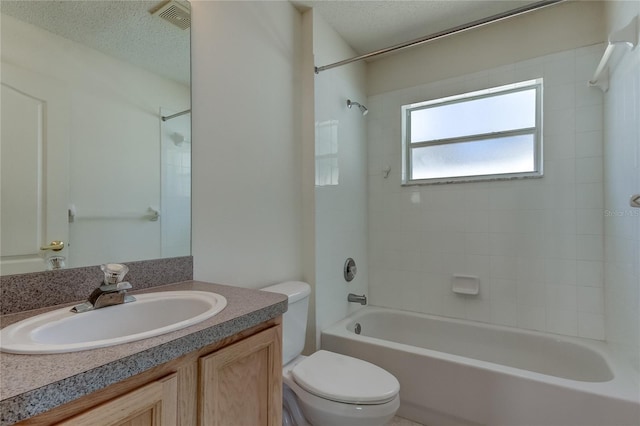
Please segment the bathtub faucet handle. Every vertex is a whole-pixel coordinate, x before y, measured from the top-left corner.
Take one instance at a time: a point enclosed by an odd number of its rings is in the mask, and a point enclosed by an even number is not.
[[[352,302],[359,303],[362,305],[366,305],[367,304],[367,300],[366,295],[357,295],[349,292],[348,297],[348,302]]]

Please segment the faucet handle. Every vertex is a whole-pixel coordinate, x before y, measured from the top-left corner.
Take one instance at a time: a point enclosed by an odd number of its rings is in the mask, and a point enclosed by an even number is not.
[[[127,290],[132,288],[132,285],[128,282],[119,282],[121,283],[113,284],[103,284],[97,289],[93,291],[95,292],[97,291],[101,293],[116,292],[124,292]]]
[[[127,290],[132,288],[132,285],[128,282],[123,282],[125,281],[117,283],[116,288],[119,291]]]
[[[104,274],[104,284],[108,285],[120,283],[124,278],[129,269],[126,265],[112,263],[114,264],[104,264],[100,267]]]

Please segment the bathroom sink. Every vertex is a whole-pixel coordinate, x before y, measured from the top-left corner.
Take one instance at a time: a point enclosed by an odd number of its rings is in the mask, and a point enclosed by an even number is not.
[[[168,291],[135,295],[136,301],[80,313],[74,313],[67,307],[38,315],[10,325],[0,330],[0,351],[21,354],[45,354],[80,351],[115,345],[156,336],[193,325],[211,317],[223,310],[227,304],[226,297],[215,293],[199,291]]]

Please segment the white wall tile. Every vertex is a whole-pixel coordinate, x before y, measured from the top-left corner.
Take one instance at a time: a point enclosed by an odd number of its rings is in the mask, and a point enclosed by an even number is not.
[[[587,157],[585,158],[580,158],[576,159],[576,183],[601,183],[603,180],[603,166],[601,157]]]
[[[546,330],[546,314],[545,309],[546,308],[519,304],[517,314],[517,326],[521,328],[542,331]]]
[[[388,128],[380,126],[375,117],[381,113],[368,104],[365,93],[365,68],[363,64],[354,64],[315,77],[315,117],[317,122],[335,123],[329,136],[336,150],[339,179],[325,186],[316,186],[315,196],[316,308],[316,343],[322,330],[361,307],[347,301],[347,293],[369,294],[371,301],[399,308],[411,300],[407,295],[412,293],[415,276],[410,274],[421,268],[420,236],[407,231],[408,225],[417,223],[411,212],[403,208],[400,195],[386,191],[388,181],[382,177],[380,170],[371,170],[371,160],[366,153],[372,151],[379,160],[378,165],[384,164],[389,153],[384,141],[389,137]],[[353,51],[335,31],[318,15],[313,14],[313,52],[317,61],[332,62],[339,57],[353,55]],[[367,118],[346,107],[347,97],[370,106],[371,125],[378,126],[380,139],[369,147],[366,140]],[[343,264],[348,257],[354,258],[359,269],[354,281],[347,283],[343,276]],[[367,265],[372,255],[378,260],[371,272]],[[370,283],[368,277],[369,272],[379,275]],[[384,98],[377,98],[375,106],[384,103]],[[373,175],[368,189],[367,178],[372,171]],[[316,138],[316,147],[324,141]],[[399,172],[394,167],[392,174]]]
[[[491,318],[491,322],[495,324],[503,325],[508,326],[517,326],[517,307],[516,303],[505,302],[501,301],[492,300]]]
[[[605,47],[603,44],[597,44],[595,45],[589,46],[582,48],[576,49],[575,54],[576,52],[576,70],[575,77],[579,85],[578,87],[586,91],[589,90],[597,91],[599,89],[588,86],[585,82],[591,80],[593,76],[593,72],[598,65],[604,51]]]
[[[604,279],[604,261],[584,261],[578,260],[576,263],[576,284],[580,286],[597,287],[603,287]]]
[[[576,235],[577,248],[576,257],[579,260],[590,260],[595,261],[602,260],[604,255],[603,239],[602,235]]]
[[[492,295],[492,299],[494,302],[511,304],[515,305],[517,301],[517,282],[515,279],[509,280],[510,279],[493,278],[490,282],[491,293]]]
[[[598,287],[577,287],[577,306],[579,311],[582,312],[597,314],[604,314],[604,293],[602,288]]]
[[[556,309],[576,311],[578,306],[578,294],[576,286],[568,285],[546,285],[546,306],[550,309]]]
[[[555,55],[550,55],[544,65],[544,77],[549,87],[559,86],[565,84],[574,82],[575,78],[575,60],[573,51],[561,52],[562,57],[551,57]]]
[[[604,195],[603,185],[601,181],[597,183],[578,183],[575,187],[575,197],[576,208],[587,209],[595,209],[602,208]]]
[[[544,127],[543,131],[545,136],[558,135],[566,135],[574,133],[575,129],[576,117],[575,109],[563,109],[561,110],[555,111],[551,114],[545,117]]]
[[[561,159],[570,159],[576,157],[576,135],[572,133],[566,134],[549,134],[545,136],[543,141],[544,151],[544,156],[547,161]]]
[[[376,296],[375,303],[472,320],[599,339],[604,337],[597,296],[603,287],[604,228],[603,210],[603,97],[599,91],[588,88],[583,80],[584,70],[600,53],[597,48],[588,47],[559,53],[466,76],[376,95],[375,102],[385,106],[384,112],[376,116],[375,126],[369,121],[369,144],[377,156],[384,151],[392,168],[391,176],[382,183],[370,178],[370,224],[370,260],[377,270],[389,267],[402,269],[406,288],[417,294],[420,289],[406,280],[423,278],[429,296],[422,302],[406,293],[384,290],[385,298]],[[408,98],[413,102],[455,93],[544,76],[544,129],[545,169],[544,178],[514,181],[404,187],[399,186],[400,145],[399,108]],[[478,298],[461,297],[450,292],[450,280],[454,272],[481,276],[481,294]],[[372,249],[382,243],[386,249],[407,251],[384,252]],[[411,275],[419,263],[421,275]],[[579,324],[578,313],[585,314],[583,324]]]
[[[490,260],[491,270],[491,277],[496,278],[516,280],[518,275],[518,260],[516,256],[515,258],[515,253],[511,253],[511,256],[491,256]]]
[[[507,256],[514,253],[517,253],[517,249],[519,244],[520,235],[513,233],[508,233],[490,233],[490,254],[494,256]]]
[[[549,285],[576,285],[577,281],[577,265],[576,260],[570,259],[558,259],[553,258],[549,259],[545,259],[545,274],[546,278],[545,282]]]
[[[602,236],[604,233],[603,211],[599,209],[576,209],[576,233],[581,234],[598,235]]]
[[[517,302],[519,306],[539,307],[544,308],[546,305],[546,287],[542,282],[518,280],[517,287]]]
[[[468,232],[463,234],[464,238],[464,252],[469,254],[480,255],[489,255],[489,233],[485,232]]]
[[[561,182],[552,184],[548,191],[548,203],[546,207],[555,217],[557,211],[564,209],[575,209],[577,201],[576,186],[571,183],[563,183]],[[554,178],[551,176],[549,180],[551,182]]]
[[[465,318],[472,321],[487,322],[487,323],[491,322],[492,316],[492,305],[490,300],[481,300],[474,298],[468,298],[466,302],[466,307]]]
[[[640,50],[636,48],[624,54],[616,64],[610,80],[610,88],[604,98],[604,136],[605,194],[604,211],[621,212],[623,216],[605,217],[606,250],[605,255],[605,288],[606,334],[608,342],[638,370],[640,363],[640,308],[640,216],[632,216],[639,210],[629,208],[629,196],[640,188],[640,111],[640,84],[637,79],[640,74]],[[628,24],[629,17],[640,15],[640,2],[606,2],[607,31],[611,32]]]
[[[546,327],[547,331],[560,334],[575,336],[578,334],[578,317],[576,311],[555,309],[547,309]]]
[[[604,315],[581,312],[578,312],[578,336],[581,337],[593,339],[604,340],[605,334],[605,319]]]
[[[597,88],[593,87],[589,87],[583,82],[590,80],[592,77],[592,75],[585,79],[578,79],[575,86],[575,99],[576,107],[580,107],[593,105],[602,104],[603,98],[601,90]],[[597,65],[598,59],[593,67],[588,67],[589,70],[594,70]],[[583,69],[582,64],[576,68],[579,70]]]
[[[466,211],[466,221],[464,229],[466,232],[479,233],[488,233],[490,225],[490,214],[489,210],[485,209],[474,208]]]
[[[443,315],[456,318],[465,318],[466,309],[465,308],[466,306],[464,297],[451,292],[444,294],[442,299],[443,307]]]
[[[578,132],[586,132],[602,130],[603,122],[603,108],[601,104],[597,104],[576,108],[575,123],[577,133]]]
[[[559,110],[573,109],[575,104],[575,86],[572,80],[571,82],[565,84],[554,86],[552,90],[545,91],[544,96],[544,104],[545,112],[554,113]]]
[[[572,233],[567,233],[563,234],[547,234],[545,242],[547,244],[546,249],[547,257],[561,259],[569,260],[577,258],[577,242],[576,235]]]

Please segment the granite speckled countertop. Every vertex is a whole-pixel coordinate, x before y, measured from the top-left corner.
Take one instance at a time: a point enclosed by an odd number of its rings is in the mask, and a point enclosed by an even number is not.
[[[130,343],[86,351],[45,355],[20,355],[0,353],[0,425],[5,426],[36,415],[172,360],[283,314],[287,309],[287,296],[255,290],[194,281],[185,282],[160,286],[131,294],[160,291],[187,290],[211,291],[223,295],[228,301],[226,308],[210,319],[189,327],[162,335]],[[7,315],[0,317],[0,328],[25,318],[65,306],[72,306],[74,303]]]

